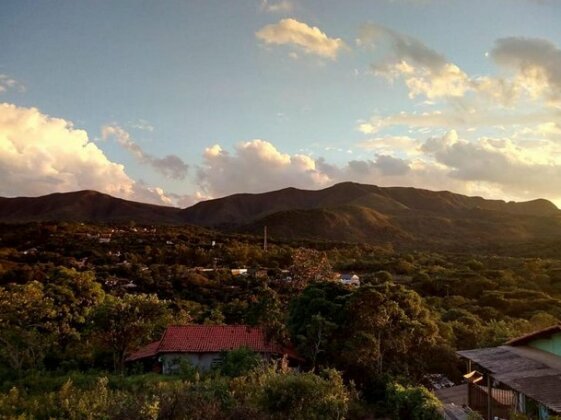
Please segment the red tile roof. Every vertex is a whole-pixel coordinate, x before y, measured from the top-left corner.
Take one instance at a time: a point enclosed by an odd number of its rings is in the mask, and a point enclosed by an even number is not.
[[[243,325],[192,325],[182,326],[174,325],[167,328],[159,342],[151,343],[132,354],[126,360],[131,361],[154,356],[161,353],[199,353],[229,351],[242,347],[246,347],[255,352],[272,354],[287,355],[294,358],[299,358],[291,347],[284,346],[272,340],[267,339],[265,332],[262,328]]]
[[[132,354],[127,358],[127,361],[132,361],[150,357],[153,357],[157,355],[157,351],[161,341],[155,341],[141,348]]]

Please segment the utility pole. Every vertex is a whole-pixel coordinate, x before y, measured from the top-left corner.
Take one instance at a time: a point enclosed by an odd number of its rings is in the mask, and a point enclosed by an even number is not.
[[[264,252],[267,252],[267,227],[265,224],[264,229],[264,233],[263,248]]]

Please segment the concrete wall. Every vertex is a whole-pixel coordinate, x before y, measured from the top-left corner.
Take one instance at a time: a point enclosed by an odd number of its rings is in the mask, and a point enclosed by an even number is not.
[[[554,354],[561,357],[561,333],[556,333],[548,338],[534,340],[528,343],[529,346]]]

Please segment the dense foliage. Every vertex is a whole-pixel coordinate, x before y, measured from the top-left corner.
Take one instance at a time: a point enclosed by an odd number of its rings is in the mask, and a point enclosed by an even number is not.
[[[417,418],[430,419],[438,408],[430,393],[421,387],[428,373],[442,373],[456,380],[460,373],[454,350],[499,344],[512,337],[556,323],[561,317],[561,257],[550,250],[547,257],[525,256],[524,248],[513,249],[513,255],[451,254],[424,252],[405,253],[368,245],[328,243],[271,243],[265,253],[258,238],[220,234],[187,228],[119,225],[48,224],[0,225],[0,417],[87,417],[84,407],[93,406],[100,417],[125,418],[181,418],[184,408],[191,418],[218,418],[220,412],[232,417],[281,418],[339,418],[366,415],[372,411],[402,419],[405,411],[419,413]],[[174,323],[247,324],[264,326],[272,338],[293,343],[303,358],[302,372],[271,370],[245,349],[223,355],[222,367],[205,376],[188,369],[177,377],[140,375],[125,364],[125,356],[140,346],[159,338],[165,326]],[[361,287],[345,286],[336,281],[336,273],[358,273]],[[248,269],[244,276],[232,269]]]

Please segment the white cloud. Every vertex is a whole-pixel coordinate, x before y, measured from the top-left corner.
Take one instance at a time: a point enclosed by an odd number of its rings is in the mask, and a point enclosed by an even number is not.
[[[559,187],[561,183],[561,145],[550,141],[540,142],[539,147],[522,147],[519,143],[507,138],[481,138],[475,141],[468,141],[459,138],[456,132],[452,130],[441,138],[433,138],[426,141],[421,149],[434,157],[437,162],[446,166],[450,170],[449,175],[454,178],[466,181],[475,181],[488,183],[501,189],[503,193],[526,198],[534,198],[543,195],[553,199],[561,198]]]
[[[71,123],[63,119],[50,117],[33,108],[18,107],[12,104],[2,103],[0,109],[0,196],[34,196],[57,192],[63,192],[87,189],[96,190],[127,199],[145,201],[160,204],[169,204],[170,202],[161,189],[153,188],[134,181],[125,172],[123,165],[110,161],[96,144],[91,142],[86,131],[74,128]]]
[[[398,32],[379,24],[368,24],[363,26],[357,43],[362,46],[386,51],[382,58],[371,66],[375,75],[382,76],[391,81],[402,79],[409,90],[410,99],[421,95],[431,100],[439,98],[450,99],[459,98],[487,102],[476,106],[486,107],[488,102],[496,105],[509,107],[522,100],[539,101],[544,100],[557,105],[561,99],[561,50],[547,40],[534,38],[505,38],[497,40],[493,49],[484,55],[491,57],[498,65],[515,72],[507,77],[499,76],[470,76],[457,65],[451,62],[443,55],[432,49],[416,38]]]
[[[375,115],[367,121],[360,122],[357,126],[357,130],[365,134],[373,134],[387,127],[400,126],[417,129],[430,128],[455,129],[464,128],[497,126],[508,127],[541,124],[551,124],[560,118],[558,111],[550,110],[542,110],[534,112],[505,112],[494,110],[488,110],[472,107],[467,109],[457,109],[453,108],[442,111],[438,110],[429,112],[415,112],[411,113],[403,112],[386,116]]]
[[[232,154],[217,145],[207,148],[204,155],[205,162],[198,170],[199,189],[208,197],[218,197],[241,192],[257,193],[285,188],[289,186],[307,189],[319,189],[342,181],[352,181],[385,186],[408,186],[436,190],[448,190],[464,194],[511,200],[523,200],[543,197],[559,202],[561,198],[561,144],[552,140],[543,139],[532,142],[510,138],[497,138],[483,137],[470,141],[461,138],[455,130],[450,130],[445,135],[424,140],[410,137],[382,137],[363,142],[360,147],[372,153],[372,157],[352,160],[342,164],[329,163],[323,158],[313,158],[308,155],[282,153],[272,144],[263,140],[254,140],[238,144]]]
[[[281,20],[276,24],[271,24],[264,27],[256,32],[256,37],[262,41],[267,45],[288,45],[307,54],[313,54],[325,58],[336,59],[338,53],[347,46],[340,38],[330,38],[317,27],[311,27],[306,24],[291,18]]]
[[[135,121],[133,121],[130,125],[131,127],[136,129],[151,132],[153,132],[155,128],[154,127],[150,122],[144,119],[139,119]]]
[[[184,180],[188,171],[188,165],[182,159],[175,155],[170,154],[162,158],[158,158],[144,151],[132,138],[129,133],[119,126],[115,124],[102,126],[102,138],[107,139],[110,137],[115,137],[119,144],[130,152],[140,163],[149,165],[158,172],[171,179]]]
[[[25,92],[25,88],[23,84],[9,76],[5,74],[0,74],[0,94],[5,92],[9,90],[17,90],[21,92]]]
[[[379,137],[373,138],[359,142],[358,147],[382,155],[392,155],[397,152],[408,157],[412,157],[420,155],[421,153],[419,140],[408,136],[387,136],[383,137]]]
[[[380,61],[372,66],[374,73],[392,80],[402,77],[409,89],[409,96],[413,98],[419,95],[424,95],[430,99],[441,97],[462,97],[471,88],[469,78],[458,66],[447,61],[445,57],[415,38],[390,29],[382,25],[374,24],[367,24],[362,27],[360,35],[357,41],[359,45],[368,47],[381,48],[385,47],[388,51],[385,57]]]
[[[233,153],[223,150],[221,146],[215,145],[206,149],[204,155],[205,162],[199,169],[198,175],[199,187],[207,196],[215,198],[241,192],[258,193],[285,188],[289,186],[306,189],[314,189],[323,188],[339,182],[348,181],[362,182],[384,186],[413,186],[432,189],[448,189],[462,193],[479,193],[483,190],[474,188],[472,183],[450,177],[446,168],[442,165],[415,159],[402,158],[383,153],[381,149],[372,155],[372,159],[351,160],[343,165],[332,164],[321,158],[315,159],[308,155],[291,155],[280,152],[274,145],[263,140],[254,140],[238,144]],[[423,143],[419,142],[418,149]]]
[[[270,13],[291,13],[294,9],[294,4],[292,1],[288,0],[273,1],[267,0],[262,0],[260,6],[260,10]]]
[[[310,156],[300,154],[290,155],[282,153],[273,145],[266,141],[257,139],[251,141],[239,143],[232,154],[222,149],[218,144],[206,149],[204,155],[204,163],[199,169],[198,174],[199,186],[208,196],[217,197],[240,192],[250,192],[255,193],[284,188],[289,186],[308,188],[325,185],[329,182],[328,177],[317,169],[315,162]]]
[[[547,40],[534,38],[522,38],[510,37],[497,40],[495,46],[491,52],[491,56],[498,64],[512,69],[516,71],[516,81],[531,97],[536,98],[544,96],[554,102],[559,102],[561,98],[561,50]]]

